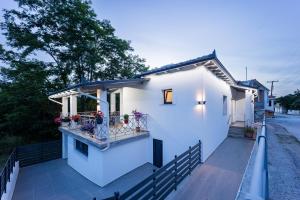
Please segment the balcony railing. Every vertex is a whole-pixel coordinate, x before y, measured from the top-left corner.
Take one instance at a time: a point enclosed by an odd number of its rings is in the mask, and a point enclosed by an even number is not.
[[[120,140],[138,135],[144,134],[144,133],[148,132],[147,123],[147,114],[142,114],[141,116],[129,115],[125,116],[116,114],[109,117],[110,118],[104,117],[101,124],[97,124],[95,118],[96,117],[92,114],[96,112],[82,112],[78,114],[80,115],[80,120],[77,122],[62,122],[62,126],[70,129],[77,130],[81,130],[85,134],[87,134],[94,138],[101,140],[105,140],[109,138],[111,141],[115,141]]]

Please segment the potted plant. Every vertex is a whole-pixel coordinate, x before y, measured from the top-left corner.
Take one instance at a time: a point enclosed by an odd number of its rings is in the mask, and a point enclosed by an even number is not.
[[[76,114],[78,115],[73,115],[72,118],[73,121],[77,123],[78,123],[80,119],[80,115]]]
[[[63,117],[61,120],[63,126],[65,126],[70,125],[70,121],[71,121],[69,117]]]
[[[129,119],[129,115],[128,114],[124,114],[124,123],[127,124],[128,124]]]
[[[90,134],[94,134],[94,125],[92,123],[88,122],[83,125],[82,126],[80,129],[82,131],[86,131]]]
[[[142,113],[137,111],[138,110],[133,110],[132,112],[134,116],[137,123],[136,128],[136,132],[140,132],[141,130],[140,124],[140,120],[143,114]]]
[[[250,126],[246,126],[245,129],[245,134],[244,132],[245,137],[249,138],[253,138],[255,133],[255,129],[254,128]]]
[[[55,124],[60,126],[62,121],[61,117],[56,117],[54,120],[54,122]]]
[[[103,122],[103,118],[104,116],[102,112],[100,111],[98,111],[95,116],[96,124],[102,124]]]

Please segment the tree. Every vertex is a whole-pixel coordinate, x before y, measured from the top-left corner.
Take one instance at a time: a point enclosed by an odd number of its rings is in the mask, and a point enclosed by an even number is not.
[[[19,9],[5,10],[4,18],[5,20],[2,24],[2,28],[9,44],[11,48],[17,49],[21,57],[27,59],[31,58],[36,54],[46,55],[51,62],[47,63],[38,58],[38,60],[43,62],[47,69],[51,71],[53,81],[62,87],[64,87],[71,82],[78,82],[84,79],[89,80],[123,78],[128,78],[147,69],[144,64],[144,60],[132,54],[133,50],[129,42],[121,39],[114,35],[114,29],[107,20],[98,20],[88,1],[76,0],[16,0],[19,4]]]
[[[29,141],[38,140],[38,141],[45,140],[52,138],[58,135],[57,127],[53,122],[54,115],[59,113],[58,106],[49,103],[46,95],[49,85],[46,78],[49,74],[44,70],[45,66],[41,62],[35,61],[28,62],[24,61],[13,61],[9,68],[3,68],[2,73],[9,82],[2,81],[0,85],[1,90],[0,95],[0,117],[1,121],[0,126],[0,130],[1,136],[7,134],[11,135],[22,136],[25,141]]]
[[[4,10],[4,21],[0,24],[7,42],[6,47],[0,46],[0,59],[1,63],[0,78],[0,134],[20,135],[27,140],[47,138],[57,135],[57,128],[53,122],[53,118],[58,115],[60,107],[48,101],[47,94],[51,91],[60,89],[72,83],[77,83],[83,80],[126,78],[132,77],[136,74],[146,70],[143,59],[134,54],[130,42],[116,37],[114,29],[107,20],[98,20],[88,1],[82,0],[16,0],[19,4],[19,9]]]
[[[300,90],[298,89],[293,93],[295,94],[289,94],[285,96],[279,97],[280,98],[276,99],[276,102],[280,103],[280,105],[284,107],[287,110],[293,109],[296,110],[300,110]]]

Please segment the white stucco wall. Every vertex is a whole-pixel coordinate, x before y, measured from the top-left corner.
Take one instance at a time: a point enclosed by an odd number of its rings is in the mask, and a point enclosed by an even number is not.
[[[150,157],[149,151],[150,139],[146,138],[141,139],[122,144],[112,147],[106,151],[100,151],[100,149],[92,145],[88,144],[88,156],[86,156],[80,152],[76,150],[75,145],[74,137],[68,134],[68,164],[77,171],[84,176],[96,184],[102,187],[111,182],[117,178],[144,164],[149,161]]]
[[[251,89],[245,91],[245,119],[246,125],[250,125],[249,126],[254,122],[254,97]]]
[[[135,109],[149,115],[148,122],[148,127],[150,131],[151,138],[154,138],[163,140],[163,164],[165,164],[174,158],[175,154],[179,155],[186,150],[190,146],[195,145],[200,138],[203,145],[203,160],[205,160],[227,136],[229,126],[228,121],[231,109],[230,105],[231,93],[229,85],[214,75],[204,67],[200,67],[195,69],[173,73],[169,73],[161,75],[150,75],[151,80],[143,85],[135,88],[123,88],[123,104],[124,114],[129,114]],[[173,105],[163,105],[163,99],[162,90],[173,88]],[[223,116],[223,95],[227,96],[228,110],[227,114]],[[197,105],[198,100],[205,100],[207,105]],[[146,150],[152,153],[152,139],[150,149]]]

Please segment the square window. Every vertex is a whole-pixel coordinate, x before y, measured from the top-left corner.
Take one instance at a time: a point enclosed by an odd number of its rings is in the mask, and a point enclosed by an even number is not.
[[[173,94],[172,89],[165,89],[167,90],[163,90],[164,100],[164,104],[172,104],[173,102]]]
[[[76,150],[77,150],[86,156],[88,156],[88,145],[78,140],[75,140],[75,144]]]

